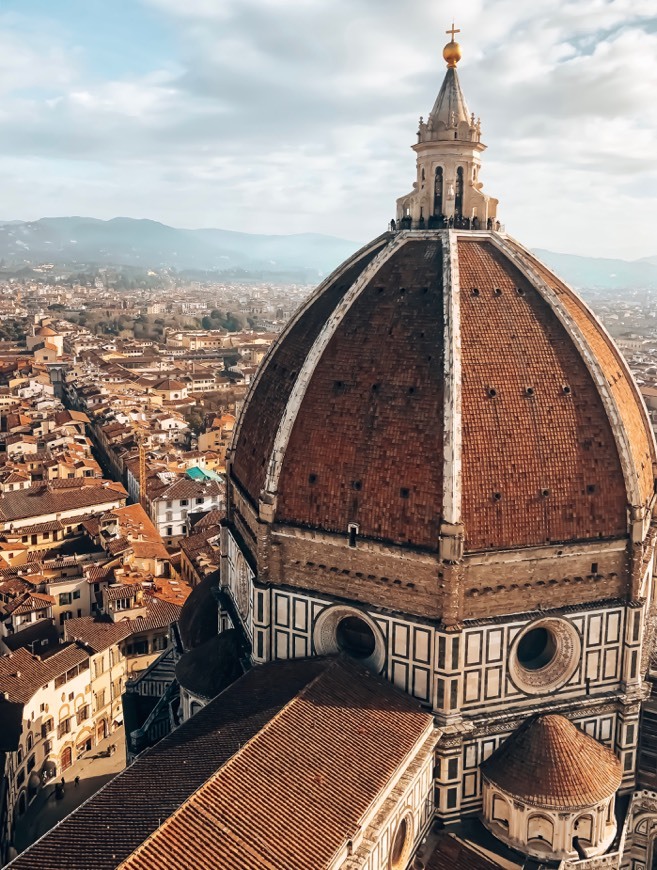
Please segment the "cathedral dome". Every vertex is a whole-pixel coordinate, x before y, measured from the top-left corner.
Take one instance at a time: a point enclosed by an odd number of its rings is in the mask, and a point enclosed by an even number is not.
[[[639,392],[618,350],[599,322],[577,295],[518,243],[499,232],[453,230],[392,232],[373,241],[335,271],[297,313],[262,365],[240,419],[230,471],[233,484],[255,506],[262,500],[271,505],[274,522],[345,535],[355,526],[359,536],[405,547],[436,550],[446,525],[462,529],[465,553],[624,537],[634,528],[634,539],[642,538],[653,495],[654,442]]]
[[[655,491],[656,447],[639,390],[612,339],[582,300],[530,252],[506,233],[498,218],[498,200],[484,192],[479,175],[483,150],[480,120],[469,112],[459,81],[455,54],[448,53],[445,76],[431,114],[420,122],[415,145],[416,177],[411,191],[397,200],[396,216],[388,230],[339,266],[303,304],[261,365],[244,406],[227,464],[230,533],[223,544],[239,582],[234,591],[248,608],[248,571],[260,581],[311,590],[342,606],[357,604],[442,620],[445,625],[618,598],[639,599],[651,549],[648,538]],[[518,644],[513,680],[521,691],[536,695],[566,683],[577,666],[572,624],[563,618],[539,626],[531,638],[542,640],[544,667],[524,655],[526,643]],[[379,666],[385,641],[351,610],[335,611],[313,643],[326,653],[350,643],[369,649],[371,666]],[[337,637],[341,618],[349,621],[354,638]]]

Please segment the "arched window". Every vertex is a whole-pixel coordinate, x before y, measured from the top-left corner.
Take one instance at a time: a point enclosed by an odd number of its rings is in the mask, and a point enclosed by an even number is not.
[[[32,749],[33,743],[33,737],[31,732],[28,732],[27,737],[26,743],[26,747],[28,752]]]
[[[593,818],[591,814],[587,814],[579,817],[575,822],[573,829],[573,836],[578,838],[581,842],[588,843],[592,843],[593,833]]]
[[[508,828],[509,824],[510,809],[507,801],[497,794],[493,796],[492,813],[492,820]]]
[[[442,167],[437,167],[435,171],[434,196],[434,201],[433,214],[439,218],[443,213],[443,171]]]
[[[541,841],[551,847],[553,842],[554,832],[554,825],[551,819],[545,816],[535,814],[529,817],[527,825],[527,841]]]
[[[460,219],[463,215],[463,205],[464,183],[464,173],[462,167],[458,167],[457,171],[456,182],[455,205],[455,213]]]

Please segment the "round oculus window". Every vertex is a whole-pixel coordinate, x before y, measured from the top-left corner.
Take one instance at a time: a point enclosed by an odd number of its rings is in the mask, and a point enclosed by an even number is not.
[[[356,616],[345,616],[338,624],[336,630],[336,639],[339,649],[354,658],[361,659],[367,659],[374,653],[376,646],[376,639],[370,626],[362,619]]]
[[[520,638],[517,649],[517,658],[522,667],[531,671],[539,670],[549,664],[557,653],[557,644],[554,634],[547,628],[542,626],[530,630]]]
[[[313,640],[315,651],[318,655],[333,655],[341,652],[359,661],[378,674],[384,666],[386,654],[386,647],[384,639],[376,623],[364,613],[354,608],[339,605],[326,608],[317,618],[313,631]]]
[[[395,833],[390,854],[390,866],[391,870],[398,870],[406,866],[409,856],[409,848],[411,844],[411,833],[410,816],[405,816],[400,822]]]
[[[581,640],[576,627],[566,620],[558,618],[546,618],[530,624],[516,638],[511,649],[509,675],[519,689],[528,694],[538,694],[557,689],[569,681],[577,669],[581,653]]]

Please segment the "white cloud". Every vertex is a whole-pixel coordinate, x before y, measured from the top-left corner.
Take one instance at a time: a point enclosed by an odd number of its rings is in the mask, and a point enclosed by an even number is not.
[[[21,28],[6,27],[0,47],[0,153],[32,167],[24,177],[5,179],[3,217],[37,217],[44,213],[135,214],[181,225],[288,232],[315,229],[361,240],[380,232],[393,212],[395,198],[409,189],[414,172],[413,140],[418,116],[429,111],[443,77],[441,53],[447,21],[433,0],[189,0],[142,0],[175,26],[179,52],[142,77],[90,78],[62,35],[35,47]],[[464,57],[460,71],[468,103],[482,118],[487,151],[483,178],[488,192],[499,197],[508,228],[526,243],[568,251],[633,257],[656,253],[648,218],[657,179],[656,135],[657,39],[653,0],[541,0],[521,5],[514,0],[471,0],[459,13]]]
[[[41,86],[50,90],[60,87],[65,87],[74,77],[76,54],[74,49],[68,52],[57,42],[57,36],[39,25],[17,16],[6,13],[0,15],[0,98],[7,94]]]

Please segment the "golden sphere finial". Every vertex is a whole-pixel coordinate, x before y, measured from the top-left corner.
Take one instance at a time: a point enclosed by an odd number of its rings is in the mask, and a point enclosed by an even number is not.
[[[457,64],[461,60],[462,54],[461,46],[454,39],[455,33],[460,33],[460,29],[455,28],[454,23],[452,23],[452,28],[445,32],[451,36],[451,41],[443,48],[443,56],[447,64],[448,68],[456,68]]]

